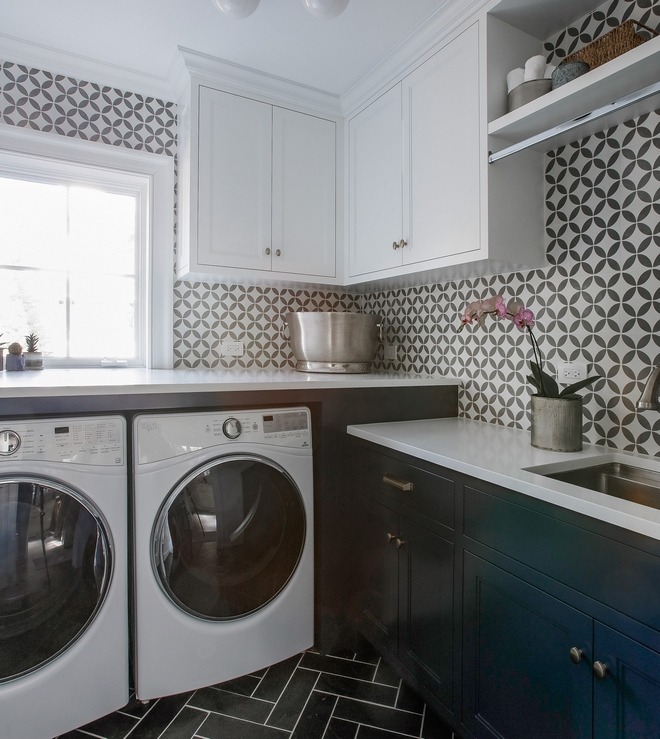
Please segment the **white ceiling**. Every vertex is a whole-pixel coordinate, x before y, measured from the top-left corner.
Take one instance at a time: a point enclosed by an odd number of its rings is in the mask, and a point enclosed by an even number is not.
[[[68,0],[3,0],[0,4],[0,58],[20,62],[27,61],[8,57],[17,40],[80,57],[79,62],[99,62],[160,80],[167,79],[178,45],[340,96],[348,90],[410,35],[451,4],[461,4],[465,0],[351,0],[346,10],[335,19],[323,20],[306,13],[300,0],[262,0],[254,15],[242,20],[230,19],[217,10],[211,0]]]

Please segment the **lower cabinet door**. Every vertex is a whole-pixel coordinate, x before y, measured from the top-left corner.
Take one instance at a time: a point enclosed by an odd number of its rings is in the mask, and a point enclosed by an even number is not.
[[[562,602],[488,562],[466,552],[464,562],[464,659],[463,724],[478,737],[505,739],[567,739],[592,737],[592,619]],[[576,657],[577,663],[571,660],[571,649]]]
[[[354,542],[356,554],[355,561],[360,563],[355,575],[358,582],[357,597],[359,601],[360,627],[370,639],[378,643],[389,651],[393,656],[397,656],[398,626],[398,550],[396,542],[399,537],[399,517],[394,511],[360,495],[358,501]]]
[[[594,631],[596,648],[594,656],[596,663],[594,686],[594,739],[628,739],[660,736],[660,654],[608,627],[596,622]]]
[[[401,529],[402,543],[399,550],[399,659],[417,679],[427,687],[451,711],[453,707],[453,685],[452,681],[454,636],[453,629],[453,565],[454,545],[440,536],[408,520],[402,520]]]

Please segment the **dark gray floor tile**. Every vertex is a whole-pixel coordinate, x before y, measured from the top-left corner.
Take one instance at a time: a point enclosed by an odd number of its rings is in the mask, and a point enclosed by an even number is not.
[[[347,698],[339,698],[334,714],[336,717],[346,719],[354,722],[403,734],[419,736],[422,723],[422,715],[410,713]]]
[[[199,728],[207,718],[209,714],[204,711],[185,706],[177,715],[162,734],[162,739],[191,739],[196,735]],[[133,735],[128,739],[133,739]]]
[[[401,680],[399,676],[392,667],[382,660],[378,663],[373,680],[373,681],[379,683],[393,686],[397,686],[400,684]]]
[[[138,719],[121,713],[113,713],[98,719],[84,726],[79,728],[93,735],[103,737],[106,739],[123,739],[136,726]]]
[[[192,707],[214,712],[237,718],[261,723],[265,722],[273,707],[272,703],[240,695],[212,687],[197,690],[187,704]]]
[[[301,659],[301,654],[273,665],[266,671],[254,693],[254,697],[256,697],[276,702],[284,689]]]
[[[355,739],[359,724],[332,717],[329,723],[324,736],[324,739]]]
[[[405,739],[410,739],[411,735],[395,733],[384,729],[363,725],[359,727],[356,739],[397,739],[405,737]]]
[[[398,693],[398,695],[395,706],[398,709],[422,714],[424,712],[425,702],[417,693],[404,682],[402,680]]]
[[[305,705],[318,677],[318,673],[305,669],[297,668],[291,678],[267,721],[268,725],[291,731],[295,726],[298,717]]]
[[[197,732],[197,737],[204,739],[285,739],[289,736],[289,732],[279,730],[275,728],[216,714],[210,714]]]
[[[327,673],[321,673],[315,687],[315,691],[322,691],[341,696],[347,696],[357,699],[381,704],[394,708],[399,692],[397,688],[365,681]]]
[[[212,686],[213,687],[222,689],[231,692],[246,696],[251,696],[258,687],[261,679],[252,675],[246,675]]]
[[[320,693],[313,691],[310,696],[302,711],[292,734],[292,739],[310,739],[313,737],[323,737],[337,699],[334,695]]]
[[[422,739],[453,739],[451,738],[460,739],[459,735],[454,735],[451,728],[436,714],[427,707],[425,711],[421,735]]]
[[[326,672],[364,680],[372,680],[375,670],[375,666],[366,663],[362,663],[351,660],[313,653],[308,652],[303,655],[300,666],[321,672]]]
[[[170,723],[182,709],[193,693],[189,692],[157,699],[152,705],[148,712],[128,735],[129,739],[157,739]]]

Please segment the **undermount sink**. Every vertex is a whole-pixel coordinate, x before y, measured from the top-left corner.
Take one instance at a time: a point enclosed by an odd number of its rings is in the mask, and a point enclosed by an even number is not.
[[[606,462],[582,467],[551,472],[538,472],[547,477],[582,487],[660,510],[660,471],[651,470],[619,462]]]

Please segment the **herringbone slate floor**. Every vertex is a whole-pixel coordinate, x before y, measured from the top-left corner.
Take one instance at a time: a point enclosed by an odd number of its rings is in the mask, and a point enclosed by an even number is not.
[[[419,696],[404,684],[375,653],[340,656],[326,656],[313,651],[308,651],[259,672],[217,685],[143,704],[133,700],[124,709],[64,735],[60,739],[260,739],[396,739],[402,737],[415,737],[425,739],[452,739],[452,731],[428,709]]]

